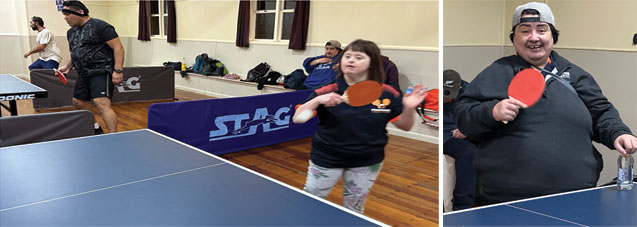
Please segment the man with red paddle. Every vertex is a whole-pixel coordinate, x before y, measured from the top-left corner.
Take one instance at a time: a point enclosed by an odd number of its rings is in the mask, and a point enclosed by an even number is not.
[[[73,104],[78,109],[87,109],[92,111],[89,101],[95,103],[99,114],[103,117],[108,132],[117,132],[117,117],[111,106],[111,100],[113,93],[114,85],[122,83],[123,77],[124,48],[113,26],[101,20],[89,17],[89,10],[81,1],[64,1],[62,12],[66,21],[71,27],[67,32],[67,37],[69,42],[70,54],[68,62],[58,69],[62,73],[68,73],[72,66],[78,73],[73,96]],[[101,133],[101,127],[97,126],[95,134]]]
[[[513,14],[510,38],[517,54],[499,59],[485,69],[467,86],[464,94],[459,97],[455,108],[457,127],[471,140],[481,149],[476,155],[474,164],[480,181],[480,200],[484,205],[592,187],[596,186],[602,167],[601,154],[592,146],[592,141],[599,142],[622,153],[635,153],[637,149],[637,139],[622,121],[618,112],[602,93],[600,88],[591,75],[555,52],[552,47],[558,40],[559,33],[555,27],[555,20],[549,7],[543,3],[531,2],[517,7]],[[529,105],[514,97],[510,98],[510,90],[513,85],[514,76],[525,69],[540,72],[545,83],[543,91],[537,94],[537,103]],[[523,83],[522,89],[529,88]]]

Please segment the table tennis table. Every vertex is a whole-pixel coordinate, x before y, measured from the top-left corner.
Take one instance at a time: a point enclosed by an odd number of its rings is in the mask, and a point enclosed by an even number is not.
[[[523,200],[504,203],[447,213],[443,215],[444,226],[637,226],[637,187],[630,191],[620,191],[614,185],[557,194]]]
[[[17,115],[17,105],[16,100],[21,100],[47,97],[47,91],[28,82],[18,78],[13,75],[7,74],[0,74],[0,101],[9,101],[9,107],[2,103],[0,105],[9,111],[12,116]]]
[[[0,226],[16,225],[25,226],[41,225],[70,226],[106,225],[110,226],[133,225],[156,226],[160,225],[243,226],[387,226],[382,223],[329,202],[250,170],[148,129],[131,131],[0,148]]]

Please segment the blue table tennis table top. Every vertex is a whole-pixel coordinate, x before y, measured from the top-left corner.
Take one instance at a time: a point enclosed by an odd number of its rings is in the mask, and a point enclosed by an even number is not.
[[[637,184],[632,191],[619,191],[615,185],[582,190],[505,203],[448,213],[443,215],[444,226],[637,226]]]
[[[70,226],[75,225],[133,225],[156,226],[160,225],[251,226],[383,226],[384,224],[242,167],[150,130],[145,129],[133,131],[0,148],[0,226],[17,225],[25,226],[40,225]]]
[[[5,96],[13,95],[32,94],[36,97],[46,97],[47,91],[39,87],[21,79],[9,74],[0,74],[0,96],[4,97]]]

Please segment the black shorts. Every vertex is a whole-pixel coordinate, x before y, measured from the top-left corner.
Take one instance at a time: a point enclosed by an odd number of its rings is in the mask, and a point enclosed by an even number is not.
[[[80,100],[89,101],[95,98],[104,97],[112,98],[114,86],[112,82],[112,74],[108,72],[102,72],[97,74],[87,75],[78,75],[74,91],[73,97]]]

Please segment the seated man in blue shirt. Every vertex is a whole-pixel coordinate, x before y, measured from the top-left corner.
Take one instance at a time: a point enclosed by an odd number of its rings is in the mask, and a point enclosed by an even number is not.
[[[320,56],[310,57],[304,60],[303,65],[305,69],[309,74],[304,83],[304,87],[311,89],[315,89],[323,85],[328,84],[332,81],[337,73],[333,66],[338,58],[339,53],[342,51],[340,42],[333,40],[329,40],[325,46],[325,54]]]

